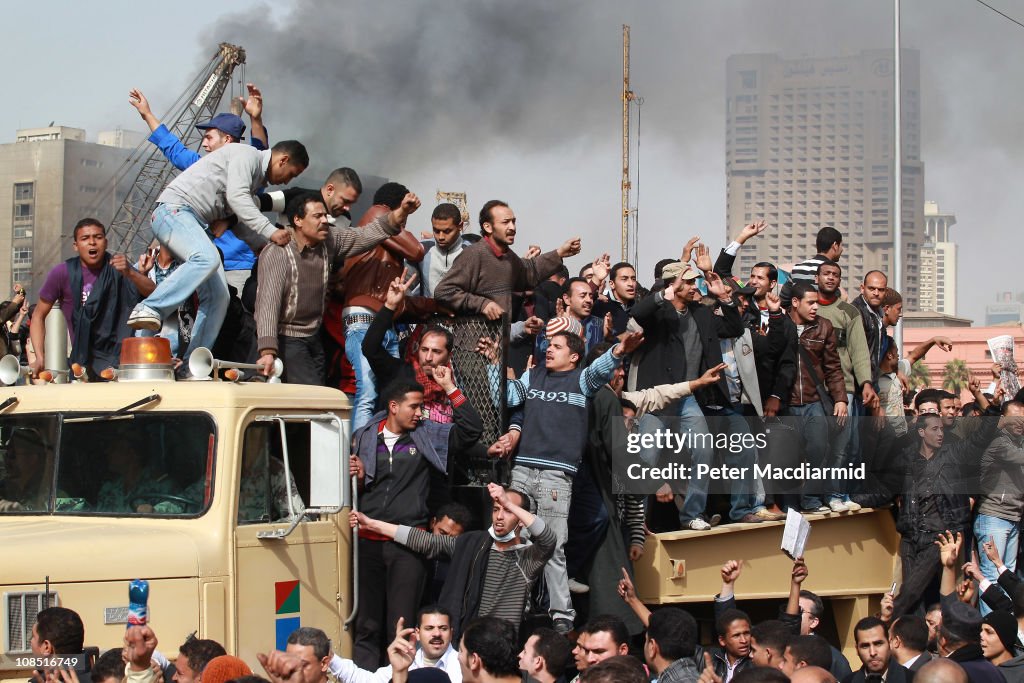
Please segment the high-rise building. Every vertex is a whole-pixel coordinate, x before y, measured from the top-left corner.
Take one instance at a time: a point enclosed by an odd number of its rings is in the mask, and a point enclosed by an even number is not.
[[[876,269],[891,275],[894,256],[894,200],[893,51],[875,50],[844,57],[788,60],[772,54],[734,55],[727,62],[727,110],[726,133],[727,219],[730,239],[746,224],[763,217],[771,228],[739,252],[737,274],[745,275],[757,261],[770,261],[784,269],[815,254],[815,236],[822,226],[833,226],[844,235],[844,286],[854,293],[864,274]],[[919,251],[923,242],[923,204],[924,168],[920,158],[919,56],[916,51],[904,49],[902,69],[903,282],[901,289],[907,311],[919,309]]]
[[[925,239],[921,249],[919,274],[920,282],[919,306],[921,311],[931,311],[956,316],[957,278],[957,245],[950,240],[950,229],[957,222],[954,213],[941,212],[936,202],[924,201]]]
[[[44,128],[19,130],[14,143],[0,145],[0,299],[9,298],[7,293],[14,283],[22,284],[33,298],[49,270],[60,261],[73,255],[71,229],[80,218],[93,217],[107,225],[117,207],[109,190],[115,174],[131,150],[85,142],[85,130],[58,126]],[[100,201],[105,196],[111,197],[110,201]]]

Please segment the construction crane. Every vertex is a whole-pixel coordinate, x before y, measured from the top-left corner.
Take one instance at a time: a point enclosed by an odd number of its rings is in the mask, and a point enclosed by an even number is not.
[[[120,168],[109,187],[111,192],[126,185],[125,181],[134,173],[134,177],[126,196],[117,209],[108,229],[111,246],[115,251],[137,256],[149,243],[151,214],[160,193],[178,172],[159,149],[144,141]],[[171,108],[170,112],[162,120],[168,129],[181,140],[186,147],[196,147],[202,138],[201,132],[194,128],[197,122],[210,119],[215,113],[237,67],[244,65],[246,56],[244,48],[221,42],[217,52],[203,68]]]
[[[631,207],[631,196],[632,184],[630,170],[630,150],[631,146],[630,107],[632,103],[642,104],[642,100],[630,89],[630,25],[623,25],[622,43],[623,55],[623,83],[621,96],[622,104],[622,145],[621,216],[621,257],[623,261],[630,261],[630,216],[634,213],[635,209]],[[638,246],[635,242],[632,257],[636,259]]]

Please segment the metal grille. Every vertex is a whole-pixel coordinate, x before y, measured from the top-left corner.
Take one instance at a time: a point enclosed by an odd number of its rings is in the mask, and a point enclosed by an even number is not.
[[[450,330],[455,338],[451,358],[458,385],[480,415],[483,423],[483,433],[476,447],[463,454],[455,454],[455,484],[481,484],[492,481],[507,482],[509,473],[506,461],[488,458],[485,450],[506,431],[507,420],[505,396],[505,369],[507,362],[508,321],[503,319],[492,321],[480,316],[460,316],[455,318],[437,317],[432,322]],[[478,342],[484,335],[498,340],[500,353],[498,368],[498,390],[495,395],[488,377],[487,360],[476,351]]]
[[[4,593],[5,615],[4,654],[16,654],[29,653],[31,649],[31,630],[39,612],[43,607],[44,592],[40,591],[12,593]],[[56,592],[51,592],[46,606],[55,606],[59,604]]]

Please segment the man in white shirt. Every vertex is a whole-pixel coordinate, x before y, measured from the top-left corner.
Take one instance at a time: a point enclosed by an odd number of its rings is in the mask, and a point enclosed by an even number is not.
[[[429,606],[419,611],[417,623],[417,640],[420,644],[409,670],[433,667],[445,672],[453,683],[462,683],[462,672],[458,659],[458,651],[451,646],[452,635],[449,612],[441,606]],[[358,667],[352,660],[342,658],[335,654],[331,660],[329,668],[331,673],[338,678],[339,683],[388,683],[392,678],[392,665],[383,666],[372,672]]]

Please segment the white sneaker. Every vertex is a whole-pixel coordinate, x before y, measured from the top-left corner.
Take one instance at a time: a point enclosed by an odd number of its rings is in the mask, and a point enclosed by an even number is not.
[[[162,320],[159,314],[154,310],[142,304],[138,304],[127,319],[126,324],[136,330],[146,330],[156,332],[160,330],[162,326]]]
[[[853,512],[858,511],[862,509],[861,505],[851,500],[849,500],[844,502],[848,511]]]
[[[588,585],[582,583],[574,579],[570,578],[568,581],[568,586],[570,593],[577,594],[584,594],[588,593],[590,589]]]
[[[839,499],[833,499],[829,502],[828,506],[831,511],[837,513],[847,512],[849,509],[847,505],[843,500]]]
[[[711,524],[700,518],[696,518],[691,520],[687,523],[686,528],[693,530],[703,531],[708,530],[712,528]]]

